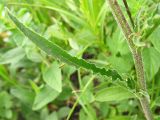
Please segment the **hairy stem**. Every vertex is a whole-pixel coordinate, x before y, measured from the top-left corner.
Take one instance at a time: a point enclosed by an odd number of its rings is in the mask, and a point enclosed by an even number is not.
[[[112,13],[117,22],[119,26],[122,30],[125,36],[129,47],[133,57],[136,71],[138,86],[139,91],[141,91],[141,90],[145,92],[146,94],[147,92],[146,83],[144,75],[144,71],[143,64],[142,60],[141,51],[138,51],[132,40],[133,34],[133,33],[123,13],[122,12],[122,11],[117,1],[118,0],[108,0],[109,4],[111,8]],[[153,120],[153,117],[149,106],[149,102],[147,97],[146,95],[142,95],[139,100],[140,100],[141,105],[145,116],[147,120]]]

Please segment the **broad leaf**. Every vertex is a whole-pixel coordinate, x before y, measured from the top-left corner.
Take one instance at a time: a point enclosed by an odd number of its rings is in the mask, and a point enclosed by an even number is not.
[[[126,99],[135,97],[133,93],[127,90],[126,88],[118,86],[114,86],[116,87],[111,87],[99,90],[96,94],[95,96],[95,100],[98,101],[102,102],[107,101],[120,101]]]
[[[55,90],[59,92],[63,91],[62,90],[62,83],[61,68],[60,70],[59,66],[57,62],[54,62],[51,66],[44,71],[43,76],[44,81],[46,82],[48,86],[49,86]]]
[[[44,87],[40,89],[39,93],[37,93],[37,94],[34,101],[33,106],[33,110],[37,110],[40,109],[46,105],[50,102],[54,100],[59,94],[60,93],[56,91],[50,87],[46,85],[45,87],[44,85]]]
[[[126,55],[126,54],[130,53],[129,48],[123,35],[121,31],[119,30],[121,29],[116,29],[116,32],[115,30],[111,39],[110,36],[107,40],[107,44],[113,56],[114,55],[115,55],[119,53],[122,55]]]
[[[58,112],[57,111],[59,119],[63,119],[64,118],[68,115],[70,110],[72,110],[68,107],[64,107],[60,108]]]
[[[6,91],[2,91],[1,93],[0,91],[0,104],[1,102],[0,106],[0,110],[2,108],[3,109],[7,108],[7,109],[11,107],[12,105],[11,97]]]
[[[50,114],[46,117],[46,120],[58,120],[58,117],[57,112],[54,112]]]
[[[12,49],[8,51],[4,54],[1,56],[0,57],[0,64],[6,64],[18,62],[20,60],[25,56],[25,53],[23,49],[19,47]]]
[[[128,73],[131,69],[133,67],[133,63],[132,58],[130,54],[127,55],[119,57],[113,56],[107,58],[108,61],[114,69],[115,69],[120,73]]]
[[[21,102],[27,104],[25,105],[30,105],[31,106],[33,102],[34,94],[33,92],[27,89],[19,87],[15,87],[17,88],[12,88],[10,92],[12,92],[10,93],[21,101]]]
[[[47,40],[43,37],[26,27],[19,21],[18,21],[16,17],[14,17],[8,10],[8,14],[11,19],[16,25],[25,35],[26,36],[40,48],[47,53],[47,54],[57,58],[69,64],[73,65],[77,67],[82,67],[86,69],[92,70],[95,73],[100,73],[101,75],[105,75],[109,77],[112,77],[114,79],[118,79],[116,78],[122,79],[120,75],[116,72],[118,71],[112,70],[107,70],[104,68],[99,68],[97,67],[93,64],[87,62],[81,59],[77,59],[77,58],[70,55],[65,51],[61,48],[55,44]]]
[[[158,71],[160,67],[160,61],[159,63],[160,58],[160,54],[155,48],[151,47],[151,48],[144,49],[143,54],[144,70],[145,68],[146,75],[149,81],[150,80],[151,80]]]
[[[155,48],[156,49],[158,49],[156,50],[160,52],[160,38],[159,40],[160,36],[160,27],[158,27],[152,34],[149,38],[153,44]]]

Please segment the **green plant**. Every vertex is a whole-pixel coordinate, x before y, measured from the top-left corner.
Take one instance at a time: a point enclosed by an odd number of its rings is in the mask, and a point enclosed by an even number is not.
[[[153,118],[152,114],[150,110],[147,90],[146,86],[146,82],[144,73],[144,69],[142,61],[142,57],[140,48],[137,48],[135,44],[134,46],[133,39],[133,33],[128,23],[127,22],[127,21],[122,12],[120,6],[119,6],[117,1],[115,0],[109,0],[109,3],[111,7],[113,13],[117,22],[121,28],[126,38],[128,45],[129,46],[132,53],[132,54],[134,61],[137,77],[138,85],[138,91],[140,92],[142,91],[147,94],[141,95],[139,99],[144,113],[147,120],[153,120]],[[137,37],[134,39],[138,39]]]
[[[160,56],[159,31],[159,22],[160,16],[159,4],[157,1],[147,0],[136,1],[132,0],[128,1],[124,0],[120,1],[114,0],[62,0],[58,1],[54,0],[40,0],[36,1],[32,0],[27,1],[23,0],[19,4],[17,0],[7,0],[0,4],[0,11],[1,15],[0,24],[2,26],[0,29],[0,45],[2,49],[0,49],[0,104],[0,119],[23,120],[58,120],[65,119],[69,120],[76,119],[99,120],[103,119],[110,120],[151,120],[155,119],[158,120],[160,116],[158,112],[159,108],[159,81],[160,65],[159,60]],[[4,7],[7,6],[10,10],[6,10],[7,16],[4,16]],[[114,19],[117,19],[118,27]],[[140,112],[142,107],[143,114]],[[10,20],[15,24],[13,26]]]

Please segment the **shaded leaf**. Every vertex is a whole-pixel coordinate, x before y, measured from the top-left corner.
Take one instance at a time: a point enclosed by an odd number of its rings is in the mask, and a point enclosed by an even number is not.
[[[112,55],[116,55],[117,53],[121,53],[119,54],[124,55],[130,53],[129,48],[123,35],[121,31],[119,30],[121,29],[116,29],[116,32],[115,30],[111,39],[110,36],[107,40],[107,45],[108,45],[110,50],[112,54]]]
[[[11,94],[17,98],[23,103],[24,103],[28,105],[32,105],[34,96],[34,93],[33,92],[28,90],[28,89],[18,87],[16,88],[12,88],[11,90]]]

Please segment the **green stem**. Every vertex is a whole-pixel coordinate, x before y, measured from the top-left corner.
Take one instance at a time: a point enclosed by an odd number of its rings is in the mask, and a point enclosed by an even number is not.
[[[66,120],[70,120],[71,116],[75,109],[79,101],[80,102],[84,110],[85,110],[89,117],[92,118],[94,120],[93,116],[88,112],[87,108],[83,104],[81,101],[82,96],[84,95],[85,92],[85,93],[89,85],[90,85],[91,82],[94,80],[95,76],[94,75],[89,79],[89,81],[85,84],[84,88],[82,89],[82,93],[78,96],[78,94],[75,92],[75,95],[76,95],[77,99],[73,106],[72,109],[70,110],[69,115],[68,115]],[[74,90],[74,88],[72,87],[72,85],[70,84],[71,88]],[[70,83],[70,82],[69,82]]]
[[[143,90],[146,94],[147,92],[146,83],[144,72],[143,64],[142,60],[141,51],[138,51],[132,40],[133,34],[133,33],[123,13],[122,12],[122,11],[117,1],[118,0],[108,0],[109,4],[111,8],[112,14],[113,14],[115,19],[119,26],[122,30],[126,38],[126,40],[127,42],[133,57],[136,71],[138,86],[139,91]],[[153,120],[153,117],[149,106],[149,102],[147,97],[146,95],[142,95],[139,99],[142,108],[145,116],[147,120]]]
[[[123,0],[124,5],[126,9],[126,11],[130,20],[131,23],[134,30],[134,21],[133,21],[131,13],[128,5],[126,0]]]

